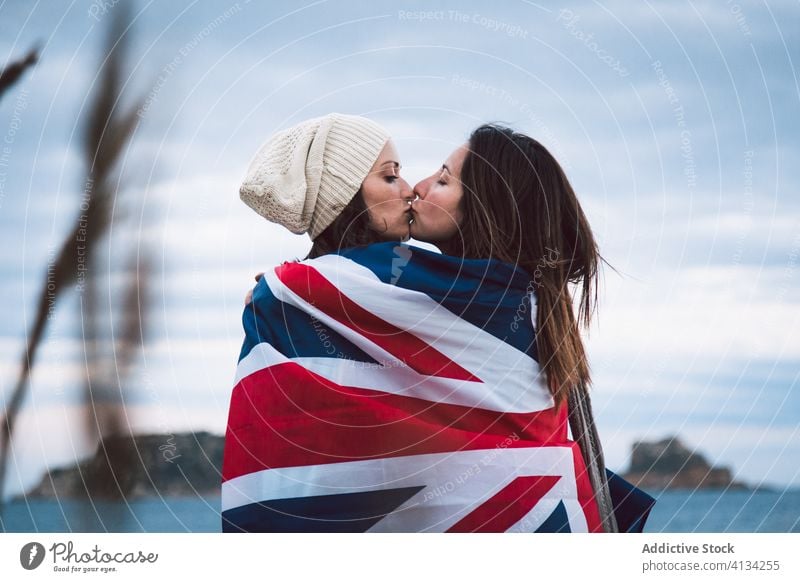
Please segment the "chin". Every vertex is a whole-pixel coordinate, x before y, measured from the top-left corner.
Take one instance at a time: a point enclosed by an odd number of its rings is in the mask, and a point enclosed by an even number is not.
[[[381,232],[380,239],[383,241],[406,241],[409,237],[409,230],[407,226],[404,229],[402,226],[398,226],[382,233]]]
[[[415,228],[413,223],[410,229],[410,236],[416,240],[426,242],[430,242],[428,237],[423,229]]]

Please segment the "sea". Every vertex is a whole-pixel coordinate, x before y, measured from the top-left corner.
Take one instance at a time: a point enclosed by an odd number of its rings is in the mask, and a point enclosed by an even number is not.
[[[200,497],[160,497],[139,499],[123,502],[60,500],[13,500],[4,505],[0,522],[0,531],[25,533],[134,532],[220,532],[220,500],[218,494]],[[649,492],[657,501],[646,523],[645,532],[657,533],[800,532],[800,490],[784,491],[746,491],[718,490]]]

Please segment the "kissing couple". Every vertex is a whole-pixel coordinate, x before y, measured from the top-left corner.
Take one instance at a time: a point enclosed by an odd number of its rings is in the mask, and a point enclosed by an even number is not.
[[[402,159],[388,132],[371,118],[334,113],[303,122],[269,137],[252,158],[239,192],[242,200],[264,218],[312,239],[308,256],[266,269],[248,295],[242,317],[244,336],[230,401],[222,471],[222,529],[227,532],[641,532],[654,500],[605,468],[588,398],[591,375],[581,331],[588,326],[596,306],[600,255],[590,225],[560,164],[540,142],[511,128],[493,124],[480,125],[428,176],[412,188],[402,175]],[[409,240],[430,243],[440,252],[412,244]]]

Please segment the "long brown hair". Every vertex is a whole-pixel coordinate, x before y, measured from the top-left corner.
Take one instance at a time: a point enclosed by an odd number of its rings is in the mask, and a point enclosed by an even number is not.
[[[580,326],[588,327],[597,303],[598,266],[602,260],[586,217],[562,168],[545,147],[533,138],[499,125],[487,124],[476,128],[470,136],[461,174],[463,188],[462,209],[464,217],[459,233],[449,245],[468,258],[493,258],[522,267],[530,275],[537,302],[536,340],[539,363],[546,374],[549,387],[557,405],[563,403],[571,390],[580,384],[589,385],[591,381],[589,366],[580,333]],[[576,318],[569,284],[575,284],[580,296]]]
[[[380,233],[374,229],[371,223],[370,215],[361,188],[350,202],[330,225],[313,240],[312,247],[305,259],[311,259],[335,252],[341,249],[368,245],[383,240]]]

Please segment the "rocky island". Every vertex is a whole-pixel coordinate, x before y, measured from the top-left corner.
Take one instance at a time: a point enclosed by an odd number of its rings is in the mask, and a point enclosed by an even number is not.
[[[113,436],[103,439],[93,457],[69,467],[54,469],[45,474],[39,485],[25,495],[42,498],[71,497],[89,497],[97,499],[133,498],[151,496],[196,496],[219,492],[220,488],[224,437],[204,432],[193,433]]]
[[[673,436],[657,442],[637,442],[633,444],[630,468],[622,476],[627,480],[643,489],[657,490],[670,489],[749,489],[746,485],[733,480],[730,469],[726,467],[713,467],[702,455],[687,448],[677,437]]]

